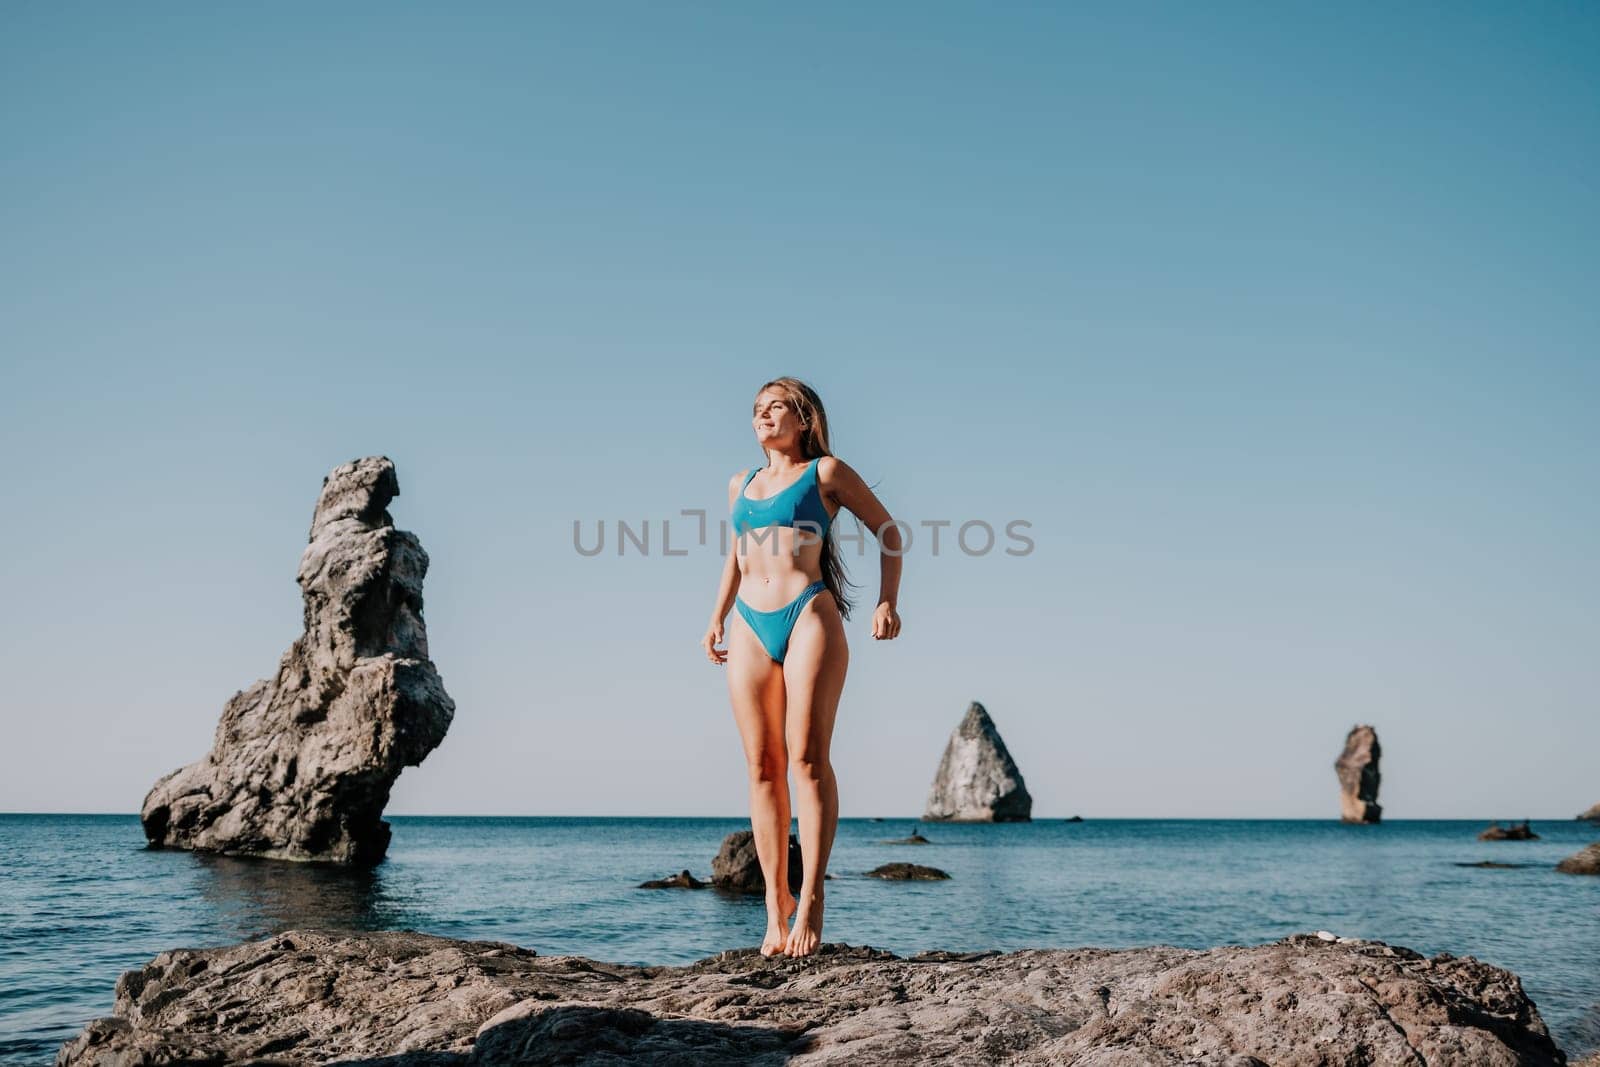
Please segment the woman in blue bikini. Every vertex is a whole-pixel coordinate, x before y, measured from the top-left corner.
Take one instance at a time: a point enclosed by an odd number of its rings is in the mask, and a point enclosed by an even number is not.
[[[848,509],[878,536],[882,547],[880,592],[870,628],[874,639],[895,639],[902,626],[896,610],[902,555],[900,531],[874,493],[854,470],[830,453],[826,414],[816,392],[799,379],[784,377],[764,384],[755,401],[752,424],[767,465],[735,474],[727,487],[736,543],[724,569],[716,603],[702,646],[711,662],[726,665],[731,700],[749,767],[753,838],[767,889],[768,928],[760,953],[811,954],[821,941],[824,903],[823,880],[838,818],[837,787],[828,751],[849,657],[843,622],[852,610],[832,522],[840,508]],[[789,890],[788,833],[791,818],[788,770],[794,769],[803,873],[798,899]],[[738,617],[721,650],[730,606]]]

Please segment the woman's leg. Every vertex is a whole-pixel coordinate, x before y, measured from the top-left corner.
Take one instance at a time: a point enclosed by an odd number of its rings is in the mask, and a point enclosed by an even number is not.
[[[744,619],[735,611],[729,625],[726,670],[732,706],[747,761],[752,829],[758,858],[766,886],[767,930],[760,952],[769,956],[781,950],[786,937],[787,918],[795,909],[795,900],[788,886],[789,829],[791,817],[783,723],[785,712],[783,673],[779,665],[772,661]]]
[[[786,940],[784,951],[789,955],[806,955],[814,951],[821,939],[824,898],[823,880],[838,820],[837,786],[830,759],[831,737],[848,665],[848,651],[843,623],[831,593],[817,593],[797,620],[782,667],[787,693],[786,739],[788,759],[795,772],[795,798],[803,863],[803,877],[794,925]]]

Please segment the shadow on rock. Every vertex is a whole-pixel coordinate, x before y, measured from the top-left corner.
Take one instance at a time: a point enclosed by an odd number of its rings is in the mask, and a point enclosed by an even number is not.
[[[686,1019],[662,1019],[639,1009],[573,1005],[540,1009],[537,1003],[525,1003],[484,1024],[467,1064],[569,1064],[615,1057],[624,1062],[691,1065],[722,1064],[783,1063],[809,1045],[802,1027],[786,1029]],[[516,1015],[525,1008],[530,1014]]]
[[[436,1052],[413,1052],[375,1058],[367,1058],[355,1060],[341,1060],[330,1063],[327,1067],[464,1067],[474,1062],[467,1054]]]

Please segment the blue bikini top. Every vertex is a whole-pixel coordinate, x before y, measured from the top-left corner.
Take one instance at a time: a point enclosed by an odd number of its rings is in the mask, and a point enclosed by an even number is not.
[[[753,468],[747,475],[732,508],[732,520],[735,533],[741,535],[750,529],[770,527],[795,527],[802,522],[808,523],[807,530],[826,535],[832,520],[823,502],[817,476],[820,460],[818,456],[794,483],[769,498],[754,500],[745,495],[744,490],[756,474],[765,468]]]

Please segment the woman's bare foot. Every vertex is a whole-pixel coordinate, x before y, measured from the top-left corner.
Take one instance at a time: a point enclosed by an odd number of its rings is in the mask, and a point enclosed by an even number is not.
[[[812,954],[820,942],[823,925],[824,895],[820,889],[810,894],[803,889],[797,904],[794,926],[789,931],[783,950],[788,956],[803,956]]]
[[[789,916],[793,914],[797,907],[797,902],[791,894],[785,893],[782,897],[769,899],[767,903],[768,917],[768,925],[766,935],[760,949],[761,955],[770,957],[783,950],[786,939],[786,928]]]

